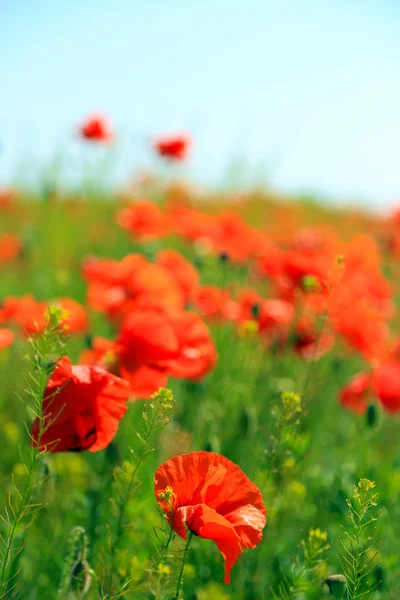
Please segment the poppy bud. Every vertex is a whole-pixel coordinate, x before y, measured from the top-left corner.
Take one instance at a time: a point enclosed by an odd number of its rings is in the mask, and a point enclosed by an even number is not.
[[[253,304],[251,308],[251,313],[254,319],[258,319],[258,318],[260,314],[260,308],[259,304],[255,303],[257,304]]]
[[[226,252],[221,252],[219,255],[219,259],[221,263],[225,263],[229,261],[229,254]]]
[[[18,258],[21,260],[23,260],[27,258],[29,254],[28,250],[30,250],[30,248],[26,245],[21,245],[18,252]]]
[[[212,436],[204,445],[204,450],[208,452],[219,452],[220,450],[220,444],[219,440],[216,436]]]
[[[325,582],[329,589],[330,593],[335,599],[340,600],[344,599],[346,594],[347,586],[347,581],[345,576],[341,574],[334,574],[325,579]]]
[[[379,424],[381,415],[381,411],[379,406],[375,403],[370,403],[368,406],[366,414],[366,418],[367,424],[371,429],[377,427]]]
[[[384,584],[385,578],[384,569],[382,565],[377,565],[374,571],[374,575],[376,580],[376,585],[378,590],[382,590],[384,588]]]
[[[305,275],[302,279],[301,281],[301,285],[302,289],[308,292],[315,292],[319,290],[320,285],[318,279],[313,275]]]
[[[240,432],[243,437],[252,437],[257,430],[257,416],[255,411],[253,407],[244,407],[241,413],[240,422]]]

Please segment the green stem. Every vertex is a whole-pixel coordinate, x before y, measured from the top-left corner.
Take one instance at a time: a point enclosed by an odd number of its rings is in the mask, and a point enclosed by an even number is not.
[[[179,595],[181,584],[182,584],[184,568],[185,566],[188,554],[190,543],[193,536],[193,532],[189,530],[189,533],[183,557],[182,559],[180,571],[177,583],[176,591],[175,593],[174,600],[179,600]]]
[[[115,567],[115,560],[117,547],[122,533],[124,516],[128,501],[135,483],[137,472],[141,464],[147,453],[149,441],[155,425],[159,416],[159,410],[154,410],[153,416],[144,437],[141,451],[137,459],[124,495],[119,507],[115,537],[110,550],[110,566],[108,578],[108,586],[111,592]]]

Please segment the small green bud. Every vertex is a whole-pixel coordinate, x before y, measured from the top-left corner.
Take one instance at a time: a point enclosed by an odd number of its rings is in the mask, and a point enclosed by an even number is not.
[[[304,290],[310,292],[315,292],[319,290],[320,286],[319,280],[313,275],[306,275],[302,278],[301,283],[301,285]]]

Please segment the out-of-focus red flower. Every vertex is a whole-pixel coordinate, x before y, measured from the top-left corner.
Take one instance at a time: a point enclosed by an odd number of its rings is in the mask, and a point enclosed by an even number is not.
[[[15,199],[15,194],[13,191],[5,189],[6,190],[0,190],[0,209],[8,209],[13,203]]]
[[[62,309],[64,313],[60,323],[60,328],[71,333],[79,333],[86,330],[87,324],[87,317],[84,309],[79,303],[72,299],[66,297],[55,300],[51,302],[47,301],[38,301],[32,295],[28,294],[21,297],[15,297],[11,296],[4,298],[2,306],[2,318],[3,322],[16,323],[26,334],[33,334],[43,332],[46,326],[46,322],[45,313],[50,305],[54,305]]]
[[[49,304],[55,305],[63,311],[62,328],[70,334],[81,333],[86,331],[88,323],[86,312],[82,305],[78,302],[68,297],[63,297],[57,299]]]
[[[198,272],[192,264],[188,261],[177,251],[165,249],[159,252],[156,257],[156,263],[171,273],[179,286],[185,298],[185,303],[190,302],[193,298],[199,285],[199,276]]]
[[[94,114],[87,117],[80,126],[79,129],[80,135],[84,138],[96,142],[107,142],[115,137],[110,123],[106,116],[101,114]]]
[[[255,548],[262,540],[262,531],[266,523],[266,511],[260,490],[248,478],[238,466],[219,454],[201,451],[177,456],[168,460],[157,469],[154,478],[156,500],[167,516],[170,526],[183,539],[187,539],[187,529],[199,537],[214,540],[225,561],[225,583],[230,583],[230,572],[244,548]]]
[[[200,314],[210,319],[220,318],[225,316],[226,307],[230,300],[229,295],[227,291],[212,285],[203,285],[198,288],[194,300],[195,305]]]
[[[372,386],[376,395],[386,410],[393,413],[400,411],[400,363],[396,361],[388,361],[380,364],[373,370],[372,379]]]
[[[284,300],[271,298],[263,301],[260,306],[260,311],[258,319],[259,329],[261,333],[269,334],[274,336],[278,335],[279,338],[286,338],[288,334],[290,324],[291,324],[294,318],[295,312],[293,305]]]
[[[0,349],[4,349],[7,348],[13,344],[14,340],[14,334],[12,330],[5,328],[1,327],[0,330]]]
[[[79,362],[80,364],[97,366],[107,370],[107,371],[114,372],[115,367],[117,360],[117,350],[115,342],[100,336],[96,336],[91,340],[90,347],[86,349],[81,353]]]
[[[215,217],[213,227],[208,231],[206,236],[210,239],[215,252],[224,253],[234,262],[243,263],[258,254],[261,248],[259,232],[247,225],[239,215],[234,212],[224,212]]]
[[[106,448],[115,436],[118,428],[119,421],[124,415],[127,409],[126,403],[130,395],[130,388],[128,383],[100,368],[89,366],[73,366],[67,357],[62,357],[58,362],[53,373],[48,382],[42,401],[43,417],[43,427],[41,432],[39,418],[34,421],[32,428],[32,443],[53,452],[74,451],[88,450],[94,452]]]
[[[20,240],[16,234],[11,233],[7,234],[0,235],[0,266],[6,264],[15,260],[20,254],[22,249],[22,245]]]
[[[217,354],[209,329],[198,315],[183,311],[170,314],[170,321],[177,337],[179,348],[178,352],[176,356],[168,359],[164,363],[167,369],[168,373],[174,377],[196,380],[202,378],[206,375],[215,367],[217,360]]]
[[[117,216],[117,222],[119,226],[126,230],[135,238],[141,240],[147,240],[158,239],[168,235],[171,231],[171,223],[169,217],[163,213],[157,205],[150,201],[143,200],[135,202],[131,206],[120,211]]]
[[[368,403],[371,396],[371,375],[366,373],[359,373],[352,378],[348,384],[343,387],[340,393],[340,401],[342,405],[358,414],[362,415],[366,413],[368,407]]]
[[[171,271],[158,264],[152,264],[146,261],[141,255],[132,254],[119,261],[104,259],[91,258],[85,261],[83,267],[83,274],[89,285],[87,297],[89,303],[94,309],[105,313],[113,320],[122,321],[125,316],[139,307],[163,307],[171,310],[184,308],[185,302],[185,297],[177,278]]]
[[[171,313],[155,308],[144,307],[137,309],[127,317],[122,326],[120,335],[117,341],[120,375],[130,381],[133,393],[141,397],[148,397],[160,387],[166,387],[168,375],[179,378],[198,379],[203,377],[209,373],[215,365],[217,358],[217,354],[209,330],[198,315],[182,311],[175,311]],[[145,396],[143,390],[147,391]]]
[[[200,239],[208,237],[209,232],[214,226],[214,217],[197,210],[190,206],[184,203],[177,203],[171,202],[167,208],[167,213],[170,217],[173,229],[176,233],[193,242]]]
[[[327,328],[326,323],[320,327],[316,327],[315,320],[309,315],[304,314],[297,322],[294,331],[294,349],[300,356],[307,360],[316,360],[331,350],[334,343],[334,336]]]
[[[173,161],[182,161],[187,158],[191,144],[191,140],[189,136],[185,134],[179,134],[175,135],[169,135],[160,137],[154,141],[153,146],[154,150],[161,156]]]

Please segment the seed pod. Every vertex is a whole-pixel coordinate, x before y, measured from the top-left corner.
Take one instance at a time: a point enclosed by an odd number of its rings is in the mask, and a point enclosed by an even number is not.
[[[71,587],[79,593],[79,597],[83,597],[90,589],[92,582],[93,578],[91,570],[89,563],[85,560],[79,560],[72,566],[71,581]]]
[[[344,600],[347,589],[347,581],[345,576],[341,574],[334,574],[325,579],[324,581],[328,587],[331,595],[337,600]]]

